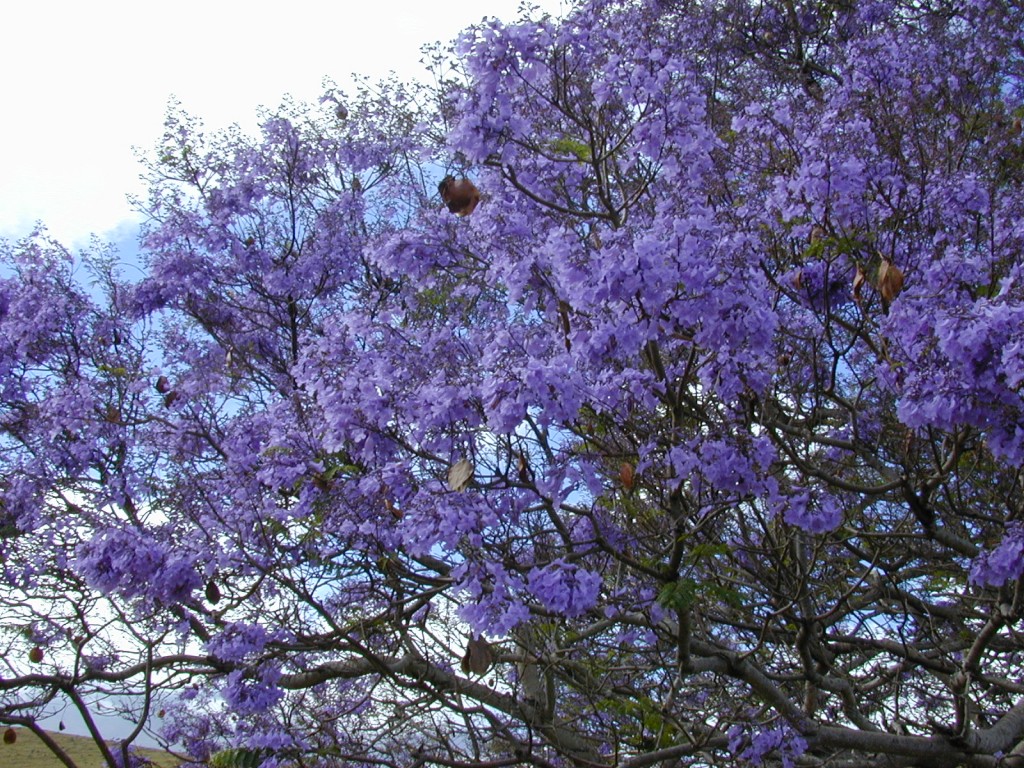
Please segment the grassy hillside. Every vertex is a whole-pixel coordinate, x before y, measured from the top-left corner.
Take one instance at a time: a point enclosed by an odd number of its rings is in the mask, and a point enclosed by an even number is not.
[[[0,743],[0,765],[4,768],[64,768],[64,766],[32,732],[21,728],[16,728],[17,739],[14,744]],[[106,768],[98,748],[90,738],[59,733],[50,733],[51,737],[68,753],[78,768]],[[137,753],[149,759],[159,768],[172,768],[178,765],[178,761],[165,753],[155,750],[143,750]]]

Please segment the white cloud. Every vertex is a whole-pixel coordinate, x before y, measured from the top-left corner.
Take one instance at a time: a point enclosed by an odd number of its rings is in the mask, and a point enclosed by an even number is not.
[[[378,78],[393,70],[406,80],[420,74],[420,46],[438,40],[448,41],[460,30],[488,15],[512,20],[517,14],[518,0],[482,0],[473,4],[439,3],[420,0],[371,0],[360,5],[301,0],[273,4],[234,0],[182,0],[172,3],[142,3],[119,0],[61,0],[48,3],[17,3],[4,10],[0,44],[0,99],[5,117],[0,123],[0,236],[24,236],[36,220],[42,220],[54,235],[67,242],[81,242],[91,233],[106,233],[134,216],[125,195],[142,191],[133,146],[148,150],[159,137],[167,104],[172,95],[211,128],[252,121],[258,105],[275,106],[286,92],[303,101],[318,98],[325,75],[343,85],[353,71]],[[568,0],[541,0],[537,5],[556,14]]]

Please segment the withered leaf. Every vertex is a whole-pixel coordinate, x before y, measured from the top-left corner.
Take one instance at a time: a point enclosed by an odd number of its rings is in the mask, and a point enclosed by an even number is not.
[[[861,300],[861,289],[866,280],[866,275],[858,264],[854,277],[852,286],[854,299],[859,303]]]
[[[472,463],[466,459],[462,459],[450,468],[448,474],[448,480],[449,486],[452,491],[460,491],[467,487],[473,478],[474,472],[474,468]]]
[[[526,483],[530,481],[529,465],[527,461],[525,453],[519,451],[518,456],[518,462],[517,475],[520,482]]]
[[[403,512],[395,506],[391,500],[386,498],[385,501],[385,507],[392,516],[396,519],[401,519],[403,516]]]
[[[464,674],[471,674],[482,675],[488,671],[494,660],[493,650],[489,642],[481,636],[480,638],[471,638],[468,642],[466,651],[461,662],[461,669]]]
[[[559,300],[558,306],[558,310],[561,320],[563,336],[567,352],[571,352],[571,326],[570,315],[571,307],[565,300]]]
[[[883,258],[878,273],[878,289],[883,299],[886,303],[890,303],[899,293],[903,287],[904,279],[902,271],[887,259]]]
[[[619,477],[621,484],[628,490],[632,490],[635,480],[635,473],[633,465],[628,462],[623,462],[620,468]]]

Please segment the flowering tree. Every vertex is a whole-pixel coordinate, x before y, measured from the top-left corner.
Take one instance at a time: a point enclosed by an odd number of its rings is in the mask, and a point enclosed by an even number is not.
[[[626,765],[988,766],[1024,764],[1023,596],[1024,336],[1024,57],[1022,9],[998,2],[692,2],[591,0],[565,18],[482,24],[438,56],[434,88],[367,90],[350,100],[330,90],[320,111],[288,106],[266,117],[258,140],[231,133],[207,139],[197,124],[174,112],[152,167],[143,279],[125,281],[102,250],[87,259],[96,290],[81,288],[63,251],[41,237],[9,247],[1,305],[6,669],[0,677],[0,722],[34,725],[60,696],[87,712],[93,695],[117,693],[182,753],[215,766]]]

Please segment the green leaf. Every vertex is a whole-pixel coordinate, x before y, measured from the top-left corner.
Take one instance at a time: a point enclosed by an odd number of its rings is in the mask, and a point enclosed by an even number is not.
[[[657,599],[658,604],[669,610],[687,610],[695,603],[699,586],[693,579],[680,579],[665,584],[659,592]]]
[[[258,768],[264,761],[267,755],[266,750],[252,750],[244,748],[230,748],[214,753],[210,758],[208,764],[210,768]]]
[[[582,162],[590,162],[592,158],[592,154],[589,146],[581,141],[568,137],[563,137],[553,141],[551,145],[553,150],[558,153],[572,155]]]
[[[691,564],[714,558],[718,556],[727,554],[729,550],[728,546],[724,544],[703,543],[705,544],[697,544],[692,547],[686,557],[687,562]]]

